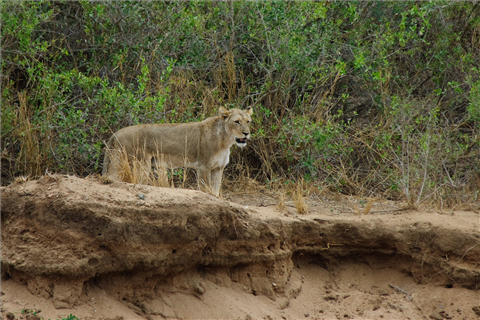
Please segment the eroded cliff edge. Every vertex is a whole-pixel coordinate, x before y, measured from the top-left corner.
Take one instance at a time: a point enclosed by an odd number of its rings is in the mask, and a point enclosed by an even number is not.
[[[452,285],[475,289],[480,288],[480,234],[478,228],[478,217],[473,214],[430,221],[429,216],[399,215],[386,219],[382,216],[334,216],[308,215],[297,218],[279,213],[263,214],[262,208],[248,208],[195,191],[130,185],[122,183],[104,184],[94,179],[82,179],[74,177],[55,176],[2,188],[1,193],[2,226],[1,243],[2,278],[10,277],[28,286],[30,292],[53,300],[57,309],[84,303],[89,289],[89,285],[93,283],[140,313],[168,315],[168,307],[153,303],[164,291],[181,291],[200,296],[205,292],[204,281],[212,281],[219,285],[235,286],[244,291],[268,296],[282,307],[301,290],[301,282],[291,280],[292,268],[299,267],[296,258],[300,255],[315,255],[317,263],[334,269],[340,257],[351,257],[359,259],[370,254],[394,261],[400,270],[412,275],[417,282],[434,282],[440,285]],[[451,226],[448,219],[458,219]]]

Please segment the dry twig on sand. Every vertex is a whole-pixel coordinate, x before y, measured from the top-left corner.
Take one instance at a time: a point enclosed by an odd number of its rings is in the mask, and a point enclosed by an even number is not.
[[[409,300],[412,300],[413,298],[408,292],[401,288],[400,287],[394,286],[390,284],[389,285],[390,287],[395,289],[405,294]]]

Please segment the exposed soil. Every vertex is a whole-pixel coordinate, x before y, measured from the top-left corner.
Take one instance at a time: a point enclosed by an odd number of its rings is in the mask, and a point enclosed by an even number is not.
[[[338,203],[318,200],[305,215],[296,215],[291,207],[277,211],[274,200],[238,195],[225,196],[230,202],[197,191],[143,186],[121,183],[105,184],[95,179],[55,176],[1,188],[1,211],[2,320],[8,318],[7,313],[21,319],[36,313],[46,319],[60,319],[71,314],[83,319],[323,319],[480,319],[480,242],[479,215],[471,211],[455,211],[447,214],[435,212],[372,210],[363,215],[338,209]]]

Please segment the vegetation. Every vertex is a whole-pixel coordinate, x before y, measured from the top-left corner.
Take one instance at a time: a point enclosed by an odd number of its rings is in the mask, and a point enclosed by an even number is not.
[[[65,318],[62,318],[62,320],[80,320],[79,318],[74,315],[71,314]]]
[[[301,181],[347,194],[404,199],[414,205],[430,199],[450,206],[477,199],[480,181],[480,4],[476,2],[340,2],[240,1],[218,2],[202,1],[188,2],[30,1],[4,1],[0,3],[2,23],[2,104],[1,111],[2,175],[4,184],[21,175],[37,176],[46,171],[72,173],[83,176],[101,171],[104,141],[119,128],[140,123],[199,121],[218,112],[218,106],[243,107],[254,105],[254,138],[246,151],[234,148],[227,174],[233,178],[247,176],[270,185]]]

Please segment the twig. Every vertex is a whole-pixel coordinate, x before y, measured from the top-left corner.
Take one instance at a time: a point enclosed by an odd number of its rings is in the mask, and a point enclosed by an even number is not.
[[[405,294],[409,300],[412,300],[413,297],[406,291],[403,289],[399,287],[391,285],[390,283],[389,285],[390,287],[395,289]]]
[[[320,248],[321,251],[328,250],[330,249],[330,246],[344,246],[344,244],[339,244],[327,243],[327,247],[325,248]]]
[[[447,175],[449,181],[452,187],[456,188],[457,187],[454,182],[453,182],[447,169],[445,165],[445,161],[443,161],[442,164],[443,168],[444,168]]]
[[[442,184],[435,189],[431,194],[427,196],[418,203],[420,204],[429,198],[433,195],[441,188],[446,185],[448,184],[444,183]],[[442,200],[441,197],[440,200]]]
[[[237,238],[238,240],[239,237],[238,232],[236,228],[235,222],[235,218],[232,214],[232,219],[235,232],[236,232]]]
[[[480,242],[477,242],[471,247],[465,251],[465,252],[460,259],[459,259],[452,265],[438,272],[429,278],[433,278],[432,277],[447,271],[450,269],[454,268],[462,259],[463,261],[463,259],[467,253],[478,245],[480,245]]]
[[[381,207],[386,206],[392,207],[398,209],[401,209],[396,206],[390,204],[380,203],[375,203],[377,204],[373,204],[373,206],[383,206]]]
[[[54,176],[49,172],[48,171],[48,167],[45,171],[45,175],[47,175],[52,178],[54,178]]]
[[[341,212],[346,211],[352,212],[355,211],[351,208],[346,207],[342,207],[334,206],[333,209],[335,209]]]
[[[383,213],[390,212],[399,211],[403,211],[406,209],[399,208],[399,209],[383,210],[374,211],[370,211],[371,214],[376,213]]]
[[[265,207],[278,205],[276,203],[268,204],[264,204],[262,203],[258,206],[261,207]]]
[[[357,212],[357,213],[361,214],[362,213],[360,209],[348,198],[349,201]],[[343,167],[343,164],[342,165]]]

